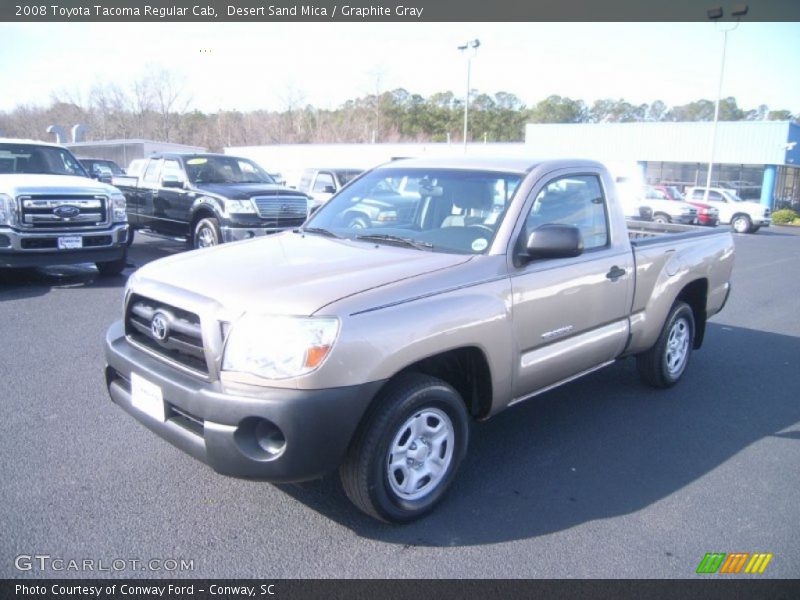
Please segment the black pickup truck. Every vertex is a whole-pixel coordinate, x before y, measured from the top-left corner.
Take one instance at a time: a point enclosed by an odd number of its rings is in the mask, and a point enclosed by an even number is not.
[[[310,202],[306,194],[277,184],[263,169],[248,159],[225,155],[205,153],[186,154],[165,153],[150,156],[139,177],[120,176],[113,179],[114,183],[126,196],[129,223],[133,229],[140,229],[171,237],[184,237],[193,248],[212,246],[220,243],[251,238],[299,226],[307,219]]]

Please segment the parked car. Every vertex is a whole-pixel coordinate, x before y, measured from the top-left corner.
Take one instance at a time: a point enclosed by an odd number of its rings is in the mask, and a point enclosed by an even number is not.
[[[118,165],[114,161],[105,159],[81,158],[79,160],[81,164],[86,170],[92,178],[108,183],[112,183],[112,178],[115,176],[126,175],[125,171]]]
[[[363,173],[363,169],[341,168],[312,168],[304,170],[301,174],[297,189],[310,195],[313,199],[312,212],[328,200],[354,178]]]
[[[28,140],[0,139],[0,267],[21,267],[94,262],[102,275],[118,275],[127,265],[126,242],[129,236],[125,197],[114,187],[91,179],[85,169],[69,150],[58,145]]]
[[[653,220],[658,223],[698,224],[698,209],[687,202],[672,200],[665,193],[651,186],[646,186],[642,192],[641,201],[652,209],[653,213]]]
[[[114,180],[127,198],[128,214],[131,227],[171,237],[183,237],[194,248],[212,246],[220,243],[246,239],[297,227],[306,221],[311,199],[304,193],[276,184],[268,174],[252,161],[234,156],[204,153],[164,153],[149,157],[139,177],[119,177]]]
[[[699,225],[708,226],[716,226],[719,221],[719,211],[711,205],[696,201],[687,202],[697,209],[697,221]],[[669,200],[684,202],[684,195],[680,192],[676,186],[670,185],[654,185],[653,188],[663,193]]]
[[[722,309],[729,294],[734,248],[730,231],[672,225],[669,230],[640,222],[628,228],[608,171],[599,163],[575,160],[544,161],[462,157],[395,161],[365,173],[318,210],[302,228],[251,241],[158,260],[141,267],[129,278],[122,318],[109,329],[106,339],[106,380],[111,400],[152,431],[222,474],[271,481],[311,480],[339,467],[344,491],[358,508],[377,519],[405,523],[430,511],[450,486],[467,449],[471,420],[484,420],[508,408],[626,356],[636,356],[639,373],[649,385],[664,388],[677,384],[686,371],[692,351],[702,345],[707,319]],[[417,192],[412,220],[388,226],[349,227],[343,215],[381,189],[405,177],[416,179]],[[384,201],[404,206],[409,197],[387,194]]]
[[[706,187],[690,187],[686,189],[686,200],[704,202],[718,209],[719,213],[719,222],[723,224],[730,224],[734,231],[738,233],[755,233],[762,227],[769,227],[771,223],[770,208],[756,202],[744,200],[737,196],[732,190],[725,188],[709,188],[706,199]]]

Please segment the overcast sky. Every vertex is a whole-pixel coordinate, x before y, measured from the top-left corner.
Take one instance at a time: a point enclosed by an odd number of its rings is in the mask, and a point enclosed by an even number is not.
[[[622,98],[637,105],[659,99],[672,106],[702,98],[715,99],[719,74],[723,34],[710,22],[681,24],[653,23],[596,24],[592,23],[450,23],[391,24],[381,23],[254,23],[242,24],[134,23],[0,23],[0,111],[22,104],[48,105],[53,92],[86,93],[93,84],[114,83],[126,88],[153,66],[169,69],[183,79],[193,107],[207,112],[219,109],[284,109],[290,100],[334,109],[350,98],[401,87],[423,95],[450,90],[463,97],[467,62],[455,47],[476,36],[482,42],[472,68],[472,87],[486,93],[511,92],[530,105],[554,93],[591,103],[598,98]],[[729,35],[723,96],[735,96],[741,108],[754,108],[762,104],[800,114],[800,23],[743,23]]]

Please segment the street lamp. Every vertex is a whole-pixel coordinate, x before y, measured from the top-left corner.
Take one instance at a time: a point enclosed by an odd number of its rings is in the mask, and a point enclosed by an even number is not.
[[[707,203],[709,195],[709,190],[711,186],[712,172],[715,155],[715,150],[719,113],[719,109],[721,97],[726,55],[727,39],[728,33],[734,30],[739,26],[741,17],[747,14],[749,7],[745,4],[740,4],[734,6],[730,14],[737,19],[735,23],[732,27],[724,28],[720,28],[723,32],[723,42],[721,63],[717,94],[715,104],[713,125],[712,130],[711,149],[703,201]],[[707,17],[714,22],[716,28],[718,26],[718,22],[723,16],[723,11],[722,7],[715,7],[707,10]]]
[[[467,56],[467,66],[466,89],[464,115],[464,128],[463,132],[464,150],[466,152],[467,146],[468,124],[468,114],[470,95],[470,85],[471,63],[472,57],[476,55],[480,42],[477,38],[457,47],[458,49]]]

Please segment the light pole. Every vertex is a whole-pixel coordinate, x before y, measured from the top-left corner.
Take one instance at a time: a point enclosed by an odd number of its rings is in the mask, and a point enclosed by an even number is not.
[[[732,16],[738,18],[733,26],[726,28],[722,28],[723,34],[723,42],[721,63],[712,129],[711,148],[709,162],[707,173],[707,178],[703,201],[707,203],[711,186],[713,163],[714,164],[716,140],[719,116],[719,109],[721,97],[726,55],[727,39],[728,33],[736,29],[740,23],[739,18],[747,14],[749,8],[745,3],[734,7],[731,12]],[[714,22],[716,28],[719,19],[723,17],[723,11],[722,7],[718,7],[707,10],[707,17]]]
[[[464,115],[464,127],[463,132],[464,150],[466,153],[467,147],[468,123],[468,114],[470,95],[470,87],[471,61],[472,57],[476,55],[480,42],[477,38],[457,47],[461,52],[466,54],[467,58],[467,66],[466,89]]]

